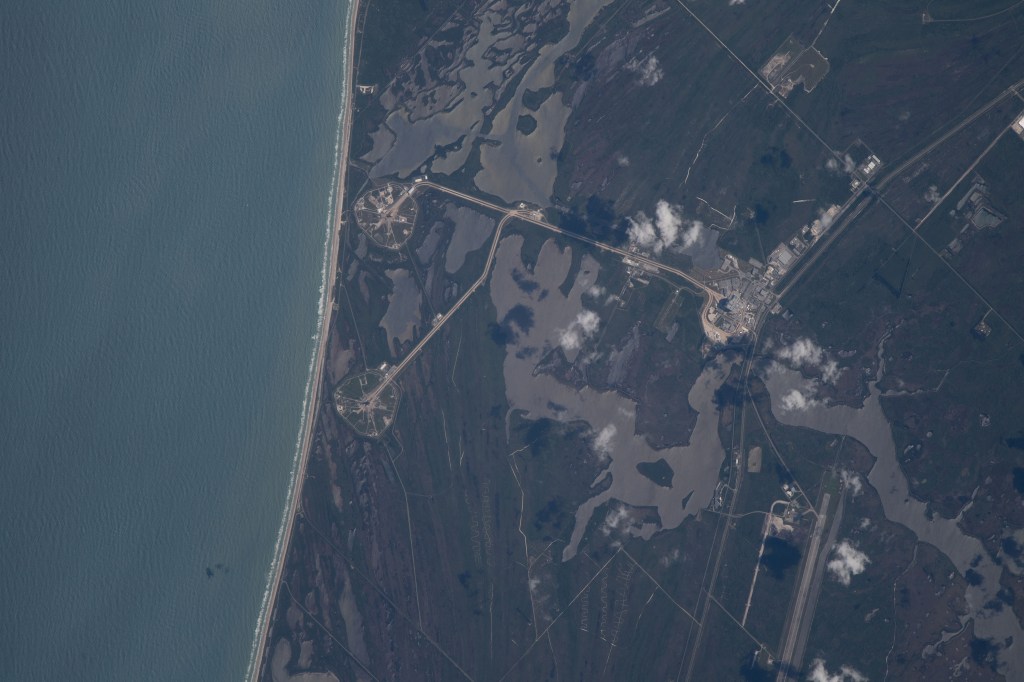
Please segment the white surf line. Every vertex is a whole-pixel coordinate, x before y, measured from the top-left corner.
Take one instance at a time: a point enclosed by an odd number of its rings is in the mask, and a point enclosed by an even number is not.
[[[320,294],[317,305],[318,315],[302,407],[298,434],[290,473],[288,490],[275,543],[274,554],[269,570],[255,629],[245,679],[254,681],[258,678],[263,658],[263,645],[269,633],[271,614],[288,545],[307,457],[314,431],[313,425],[318,407],[316,398],[319,388],[326,335],[326,322],[329,318],[338,240],[340,236],[334,228],[339,224],[343,201],[345,168],[349,133],[346,129],[350,119],[353,63],[355,15],[358,11],[359,0],[352,0],[347,13],[344,26],[348,41],[343,65],[342,90],[335,139],[335,159],[328,205],[324,247],[321,266]]]

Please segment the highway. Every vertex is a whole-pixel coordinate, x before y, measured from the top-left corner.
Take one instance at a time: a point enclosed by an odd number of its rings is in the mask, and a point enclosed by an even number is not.
[[[870,203],[870,197],[862,199],[862,195],[866,194],[866,188],[862,187],[860,191],[850,197],[836,217],[833,227],[799,259],[785,280],[785,285],[776,295],[776,300],[780,301],[800,280],[809,271],[811,267],[856,219]]]
[[[349,13],[349,33],[346,44],[348,49],[342,83],[343,109],[341,116],[337,154],[337,180],[330,237],[329,253],[326,257],[326,281],[320,313],[318,346],[311,380],[312,386],[307,398],[305,420],[295,476],[288,494],[286,512],[275,549],[271,576],[258,621],[247,679],[254,682],[259,679],[270,644],[268,640],[270,625],[280,593],[285,561],[302,496],[302,489],[320,411],[320,401],[324,380],[324,366],[332,316],[343,215],[344,200],[351,135],[354,88],[356,30],[360,1],[353,0]]]
[[[247,678],[256,680],[264,666],[270,622],[279,599],[284,561],[300,504],[302,488],[311,451],[323,388],[324,361],[336,279],[352,121],[351,94],[355,61],[354,51],[359,2],[355,0],[350,11],[350,32],[344,80],[346,90],[338,153],[338,179],[327,266],[327,278],[307,416],[303,425],[295,478],[288,497],[288,505],[275,553],[271,578],[257,628],[253,658]],[[703,325],[706,311],[720,300],[721,294],[691,274],[649,258],[564,230],[541,219],[538,212],[524,209],[511,209],[423,179],[411,188],[429,188],[501,214],[482,274],[461,296],[447,313],[441,316],[404,359],[388,372],[384,380],[367,398],[372,401],[415,360],[426,345],[488,279],[504,229],[511,220],[518,219],[554,233],[623,257],[662,273],[673,275],[703,291],[709,297],[701,314]],[[827,552],[819,552],[829,499],[827,493],[823,500],[821,517],[817,519],[793,610],[783,642],[781,661],[796,660],[802,650],[820,582],[821,559]],[[1023,79],[1009,87],[875,183],[868,184],[865,189],[891,210],[880,194],[891,181],[1010,96],[1019,96],[1017,89],[1024,86]],[[843,210],[835,228],[791,274],[779,297],[785,295],[871,202],[871,197],[858,194]],[[836,152],[787,105],[780,96],[721,41],[681,0],[677,0],[679,6],[693,17],[795,120],[835,156]],[[709,563],[710,583],[702,592],[706,595],[701,624],[705,622],[730,529],[727,520],[715,560]],[[743,475],[742,469],[737,467],[729,513],[734,512]],[[756,347],[762,317],[754,326],[752,349]],[[746,362],[744,387],[752,366],[752,351]],[[983,301],[980,293],[953,269],[956,275]],[[743,430],[740,426],[739,449],[743,450]],[[1016,329],[1006,323],[1013,333],[1020,337]],[[907,226],[916,236],[917,227]],[[700,627],[696,649],[703,633]]]
[[[740,625],[745,626],[748,617],[756,587],[767,539],[771,529],[773,521],[776,515],[774,510],[777,505],[781,505],[785,506],[790,503],[786,500],[777,500],[772,503],[769,513],[765,516],[761,541],[754,573],[751,582]]]
[[[683,649],[685,653],[676,677],[677,681],[681,677],[688,681],[694,678],[694,671],[705,632],[704,625],[707,621],[712,601],[721,606],[713,597],[730,533],[734,526],[731,519],[735,514],[744,478],[745,466],[733,466],[729,476],[732,491],[728,510],[721,516],[719,523],[725,522],[721,536],[711,547],[717,546],[713,562],[710,555],[702,577],[700,594],[705,596],[699,620],[699,625],[696,637],[691,648],[689,635]],[[737,429],[735,413],[731,427],[731,439],[728,457],[733,458],[735,452],[746,453],[745,444],[747,407],[751,398],[749,394],[749,377],[754,365],[755,352],[766,315],[762,313],[753,326],[751,343],[745,357],[742,384],[746,395],[739,412],[739,424]],[[697,609],[701,609],[700,596],[698,596]],[[720,529],[716,523],[715,537]],[[686,667],[686,675],[682,676],[684,664]]]
[[[874,190],[880,193],[890,182],[935,149],[986,113],[1009,96],[1016,96],[1018,88],[1024,86],[1024,78],[1013,84],[974,112],[963,119],[955,126],[910,158],[888,173],[884,178],[873,184],[869,183]]]
[[[988,154],[998,143],[1006,132],[1010,131],[1011,127],[1008,125],[1000,132],[963,173],[935,203],[930,210],[919,220],[914,228],[915,233],[932,216],[934,212],[944,205],[945,201],[956,189],[974,170]]]
[[[607,252],[611,252],[657,269],[680,277],[716,299],[721,297],[719,293],[688,273],[635,253],[603,243],[573,232],[569,232],[533,216],[536,211],[521,209],[509,209],[427,180],[421,180],[413,187],[427,187],[450,195],[503,214],[507,217],[514,217],[560,235],[583,242]]]
[[[843,516],[845,500],[845,489],[840,495],[839,502],[830,526],[829,536],[822,545],[816,561],[813,579],[810,590],[798,622],[793,623],[793,630],[796,640],[788,663],[791,669],[801,669],[808,639],[813,624],[828,556],[836,543]]]
[[[502,231],[506,223],[516,216],[515,212],[510,212],[499,222],[492,241],[490,250],[481,275],[463,294],[447,313],[437,320],[428,332],[406,356],[401,362],[387,371],[385,378],[366,398],[367,403],[377,399],[382,391],[414,360],[426,345],[454,315],[476,290],[485,283],[491,268],[501,236]]]
[[[780,668],[776,682],[785,682],[795,670],[793,655],[798,643],[801,626],[806,614],[806,606],[812,593],[811,586],[817,568],[819,552],[831,495],[824,493],[818,514],[816,516],[809,544],[806,551],[796,594],[787,623],[787,627],[779,655]]]
[[[707,308],[716,304],[722,295],[686,272],[624,249],[617,248],[575,233],[569,232],[535,217],[537,212],[529,209],[510,209],[422,178],[410,188],[410,195],[421,187],[435,190],[487,209],[503,214],[495,232],[487,259],[480,277],[467,289],[450,310],[439,318],[427,333],[405,357],[402,361],[387,371],[384,379],[365,399],[369,404],[377,399],[383,390],[400,375],[419,354],[427,344],[454,315],[461,307],[487,280],[503,230],[508,222],[516,218],[562,236],[586,243],[596,248],[628,258],[639,264],[646,265],[661,272],[672,274],[699,288],[708,298],[701,312],[702,326]]]
[[[835,225],[820,242],[812,247],[811,251],[799,260],[787,278],[785,285],[775,297],[780,300],[792,289],[847,228],[871,203],[870,198],[876,198],[902,222],[907,223],[882,197],[884,190],[892,181],[944,143],[1010,96],[1017,96],[1019,88],[1024,87],[1024,78],[1011,85],[995,97],[964,118],[943,134],[876,182],[867,183],[845,203],[835,221]],[[944,200],[977,165],[1009,128],[1006,127],[941,199]],[[939,201],[917,225],[908,227],[914,234],[944,201]],[[974,287],[968,284],[973,293],[981,297]],[[1011,327],[1011,331],[1017,336],[1017,330]]]

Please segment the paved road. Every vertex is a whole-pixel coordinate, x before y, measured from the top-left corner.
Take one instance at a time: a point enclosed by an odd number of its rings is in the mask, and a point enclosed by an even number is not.
[[[688,663],[684,679],[688,681],[693,679],[694,671],[705,632],[704,627],[709,613],[729,536],[734,525],[731,519],[735,514],[744,480],[745,466],[733,466],[730,474],[731,494],[728,510],[721,516],[725,523],[721,537],[717,542],[717,553],[714,549],[716,542],[712,546],[712,551],[715,555],[713,565],[709,555],[710,576],[706,570],[702,581],[700,594],[705,596],[696,638],[691,648],[688,636],[683,656],[689,651],[689,659],[683,658],[676,680],[680,679],[683,664]],[[731,430],[730,448],[727,456],[732,462],[733,452],[746,453],[745,443],[747,408],[751,401],[744,399],[740,410],[737,441],[737,426],[734,420]],[[741,385],[745,391],[749,391],[749,377],[754,365],[755,351],[766,316],[763,312],[753,326],[751,344],[744,361],[745,365]],[[697,609],[701,608],[698,595]],[[716,525],[716,536],[719,531]]]
[[[452,307],[449,311],[440,318],[420,341],[406,356],[400,363],[388,370],[384,380],[376,389],[367,396],[366,401],[373,402],[387,386],[396,379],[401,372],[414,360],[430,340],[443,327],[478,288],[484,284],[490,272],[502,231],[506,223],[516,216],[515,212],[509,212],[498,224],[482,274],[466,291]]]
[[[253,655],[247,677],[252,682],[259,679],[270,644],[267,640],[280,589],[286,555],[290,545],[292,531],[301,501],[301,495],[317,420],[320,413],[320,399],[323,382],[324,364],[333,304],[343,212],[343,208],[351,134],[352,102],[354,87],[356,29],[360,0],[353,0],[350,12],[350,29],[347,41],[346,70],[343,76],[344,109],[342,116],[337,162],[338,172],[329,256],[327,262],[327,282],[321,311],[319,342],[312,377],[313,384],[309,398],[295,480],[289,494],[287,511],[275,551],[271,578],[266,599],[257,626]]]
[[[534,211],[522,209],[509,209],[433,182],[428,180],[420,180],[415,186],[427,187],[462,199],[469,202],[530,223],[558,234],[586,243],[599,249],[629,258],[637,262],[677,276],[692,284],[701,290],[717,299],[721,297],[719,293],[691,275],[685,272],[644,256],[633,253],[627,250],[611,246],[576,233],[567,231],[537,218],[533,217]]]
[[[776,516],[774,510],[777,505],[781,505],[785,506],[790,503],[786,500],[777,500],[772,503],[769,511],[766,515],[764,521],[761,540],[754,572],[748,592],[748,596],[740,623],[744,628],[748,618],[759,575],[767,539],[771,530],[773,521]]]
[[[528,209],[510,209],[427,180],[419,180],[412,186],[410,194],[420,187],[430,188],[504,215],[497,227],[482,274],[466,291],[446,314],[442,316],[401,362],[388,370],[384,380],[365,399],[371,402],[378,398],[382,391],[402,373],[428,343],[453,316],[457,311],[487,280],[504,227],[510,220],[517,219],[537,226],[563,236],[583,242],[602,250],[614,253],[662,272],[675,275],[697,287],[709,297],[701,313],[702,321],[707,308],[716,304],[721,297],[720,293],[683,271],[638,254],[603,243],[575,233],[569,232],[535,217],[536,212]]]
[[[933,214],[933,213],[943,206],[946,200],[956,189],[975,169],[988,154],[1000,141],[1005,133],[1011,130],[1011,126],[1007,125],[976,158],[955,182],[951,184],[948,190],[938,199],[927,213],[923,217],[919,219],[914,227],[915,233]]]
[[[832,519],[828,538],[821,546],[815,569],[810,591],[799,626],[796,633],[796,643],[789,662],[790,668],[795,670],[801,668],[810,631],[813,624],[822,582],[827,562],[827,558],[836,543],[843,516],[845,501],[845,490],[841,493],[834,518]]]
[[[836,217],[833,227],[806,253],[799,259],[791,272],[787,276],[785,285],[776,295],[776,300],[780,301],[810,270],[812,265],[816,262],[857,218],[871,202],[871,195],[864,196],[867,192],[867,188],[863,187],[858,192],[850,197]]]
[[[885,188],[908,169],[1008,97],[1017,95],[1017,89],[1024,86],[1024,79],[1013,84],[991,100],[964,118],[956,125],[876,182],[866,184],[846,202],[835,221],[835,227],[829,231],[824,239],[812,247],[812,251],[801,258],[789,276],[785,286],[777,295],[777,300],[781,300],[801,279],[828,248],[863,211],[871,202],[867,199],[862,199],[862,195],[881,199]],[[953,187],[960,183],[975,167],[976,161]],[[911,229],[915,232],[931,214],[918,222],[917,226]],[[982,154],[979,160],[995,145],[994,141]],[[936,210],[943,202],[939,201],[932,210]],[[889,207],[883,199],[882,203]]]
[[[974,112],[963,119],[956,125],[912,157],[894,169],[876,183],[869,183],[876,191],[880,192],[893,180],[906,170],[963,129],[1008,97],[1017,95],[1017,89],[1024,86],[1024,78],[1013,84]]]
[[[802,624],[806,615],[808,599],[811,595],[811,585],[816,572],[820,547],[831,495],[826,492],[823,496],[819,511],[815,519],[811,537],[805,556],[796,594],[791,610],[778,659],[781,667],[777,677],[777,682],[785,682],[792,674],[797,673],[793,665],[793,655],[798,643]]]

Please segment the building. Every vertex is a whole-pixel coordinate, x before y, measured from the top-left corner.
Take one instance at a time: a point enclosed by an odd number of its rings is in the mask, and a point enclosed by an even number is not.
[[[869,180],[877,173],[881,166],[881,162],[879,158],[872,153],[856,170],[859,175],[865,180]]]
[[[1012,128],[1015,133],[1023,139],[1024,139],[1024,112],[1012,123]]]
[[[971,223],[979,229],[993,228],[996,227],[1004,221],[1005,217],[997,212],[989,206],[980,206],[971,217]]]

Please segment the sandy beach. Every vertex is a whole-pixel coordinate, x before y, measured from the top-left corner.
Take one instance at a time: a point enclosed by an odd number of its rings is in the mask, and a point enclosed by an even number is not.
[[[323,388],[324,368],[334,297],[342,223],[349,151],[355,68],[355,50],[359,0],[352,0],[349,18],[349,31],[346,44],[347,52],[343,77],[343,109],[340,126],[340,142],[338,146],[336,196],[328,259],[317,352],[313,370],[313,384],[303,426],[300,454],[292,489],[289,493],[283,534],[277,547],[273,563],[273,574],[269,583],[269,599],[261,612],[255,641],[257,649],[248,677],[253,682],[259,679],[271,643],[267,641],[271,619],[276,607],[285,560],[290,544],[295,518],[301,503],[301,495],[318,416]]]

